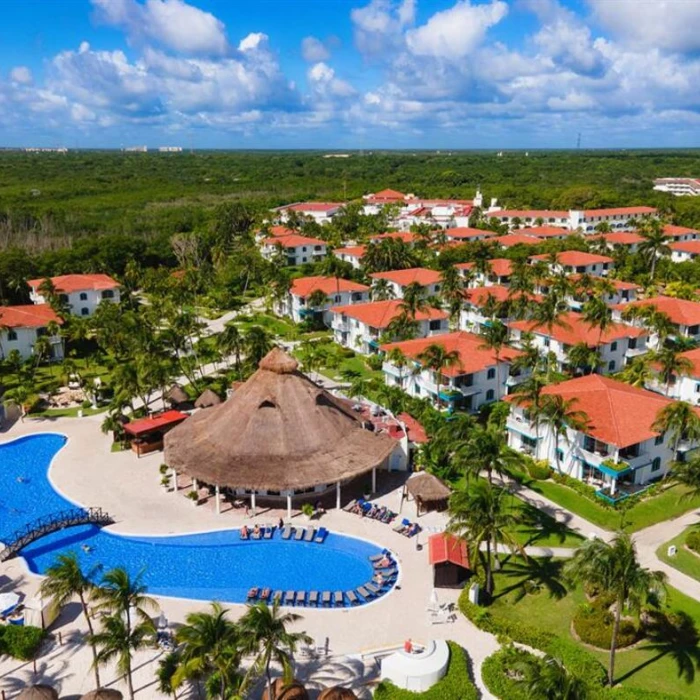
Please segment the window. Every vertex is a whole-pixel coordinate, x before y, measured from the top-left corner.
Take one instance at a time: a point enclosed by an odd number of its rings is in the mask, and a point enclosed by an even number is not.
[[[564,456],[563,450],[561,448],[557,448],[556,451],[556,459],[560,462],[563,460]]]
[[[536,448],[537,444],[537,440],[534,438],[529,437],[524,435],[521,436],[521,441],[522,445],[528,447],[532,448]]]
[[[618,347],[618,345],[617,341],[615,341],[611,343],[611,352],[613,352],[617,351]]]
[[[101,295],[102,299],[110,299],[114,298],[114,291],[112,290],[104,290]]]
[[[616,366],[616,365],[615,361],[610,361],[608,364],[608,370],[613,372]]]
[[[302,248],[302,252],[307,252],[307,250],[305,246],[303,247]]]
[[[544,337],[543,340],[543,346],[545,347],[549,347],[550,345],[550,339],[546,337]]]
[[[660,445],[663,443],[664,439],[664,434],[659,434],[661,435],[657,435],[655,438],[654,444],[656,445]]]
[[[656,472],[660,470],[661,468],[661,459],[660,457],[656,457],[652,462],[651,467],[651,472]]]
[[[628,342],[628,348],[631,349],[636,349],[637,345],[637,338],[630,338]]]
[[[700,326],[696,325],[695,325],[688,327],[688,334],[693,336],[697,335],[700,328]]]
[[[89,310],[87,307],[83,307],[81,310],[81,315],[84,316],[85,316],[89,315]]]
[[[434,293],[438,293],[440,290],[440,285],[435,285],[434,291],[436,292]]]
[[[431,331],[440,330],[441,328],[441,320],[437,319],[439,320],[433,320],[429,321],[429,330]]]
[[[334,301],[335,303],[339,303],[341,300],[341,296],[339,295],[335,295],[334,297]]]
[[[489,379],[490,380],[495,378],[496,371],[495,368],[489,368],[487,372],[487,379]]]
[[[80,301],[87,301],[88,297],[87,293],[83,292],[81,292],[80,295]]]
[[[64,303],[68,303],[69,302],[69,298],[68,295],[64,294],[59,294],[59,300]]]
[[[486,393],[486,401],[493,401],[494,399],[495,394],[493,389],[489,389]]]
[[[16,330],[10,329],[7,332],[7,340],[10,341],[17,341],[18,338]]]

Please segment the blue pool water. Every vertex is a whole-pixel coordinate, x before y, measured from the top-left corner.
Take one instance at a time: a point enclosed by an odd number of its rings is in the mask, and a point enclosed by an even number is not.
[[[158,537],[132,537],[110,534],[92,526],[78,526],[45,536],[21,551],[32,572],[43,573],[60,552],[75,551],[86,569],[97,568],[97,572],[121,565],[134,574],[143,570],[145,583],[153,594],[196,599],[244,602],[249,588],[254,586],[279,590],[349,590],[370,581],[373,573],[368,557],[379,552],[378,547],[366,541],[331,533],[323,544],[282,541],[278,534],[271,540],[241,541],[237,529],[201,534]],[[40,434],[0,445],[0,541],[9,538],[13,532],[36,518],[75,506],[53,489],[47,477],[48,468],[53,457],[66,443],[65,437],[53,434]],[[82,549],[87,543],[91,551]]]

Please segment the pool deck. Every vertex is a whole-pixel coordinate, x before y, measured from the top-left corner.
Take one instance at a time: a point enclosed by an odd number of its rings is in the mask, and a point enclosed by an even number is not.
[[[324,610],[301,608],[296,610],[303,618],[298,624],[322,647],[328,639],[329,656],[311,660],[297,653],[299,676],[313,688],[322,683],[339,682],[354,688],[363,697],[369,697],[366,682],[374,677],[375,665],[362,655],[369,651],[401,645],[408,637],[417,642],[438,638],[455,640],[468,650],[484,698],[492,698],[480,682],[481,662],[499,647],[493,636],[480,631],[459,615],[453,623],[432,624],[426,610],[432,590],[432,574],[425,545],[429,532],[443,530],[446,520],[443,514],[431,513],[416,519],[425,531],[412,540],[392,531],[391,526],[351,514],[330,510],[315,523],[337,532],[369,540],[394,552],[400,564],[400,578],[396,590],[374,603],[350,609]],[[117,520],[108,530],[125,534],[180,534],[239,527],[243,524],[277,522],[287,511],[264,511],[255,518],[245,516],[244,509],[228,508],[218,516],[212,503],[194,507],[181,490],[177,495],[160,487],[162,452],[137,458],[131,451],[110,453],[111,440],[100,432],[101,415],[83,418],[26,419],[0,435],[0,442],[40,432],[59,432],[69,437],[68,443],[55,458],[49,476],[55,488],[67,498],[83,506],[101,506]],[[61,695],[82,694],[92,689],[91,656],[86,644],[52,644],[37,661],[39,677],[60,687]],[[0,591],[14,589],[33,596],[42,578],[30,573],[21,558],[0,564]],[[154,686],[155,651],[138,653],[134,660],[136,696],[145,700],[163,697]],[[0,660],[0,686],[11,700],[21,683],[32,682],[32,664]],[[172,625],[180,624],[188,612],[204,607],[197,601],[159,598],[162,609]],[[63,639],[79,639],[85,631],[83,621],[68,613],[58,628]],[[393,489],[375,500],[398,512],[401,489]],[[103,681],[125,691],[112,669],[103,669]],[[456,602],[459,591],[439,590],[439,602]],[[401,516],[415,521],[415,504],[404,502]],[[296,511],[291,522],[306,526],[307,518]],[[234,618],[246,611],[243,605],[229,605]]]

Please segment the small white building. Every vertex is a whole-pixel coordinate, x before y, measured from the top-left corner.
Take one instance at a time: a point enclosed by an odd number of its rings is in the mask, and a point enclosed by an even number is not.
[[[512,261],[506,258],[497,258],[489,260],[489,269],[487,273],[479,272],[475,271],[476,266],[474,262],[456,264],[456,267],[464,277],[470,276],[471,280],[469,286],[508,286],[513,269]]]
[[[623,248],[627,250],[631,253],[637,253],[640,244],[644,240],[642,236],[634,232],[618,231],[604,234],[595,234],[592,238],[605,240],[607,250],[612,251],[618,248]]]
[[[524,301],[539,301],[542,297],[519,293],[512,295],[509,289],[500,285],[493,285],[466,289],[463,294],[464,298],[463,308],[460,313],[459,326],[461,330],[475,333],[479,333],[487,326],[492,325],[494,317],[506,324],[513,320],[516,308]]]
[[[117,281],[105,274],[70,274],[50,278],[61,301],[65,304],[72,315],[87,317],[92,315],[103,301],[115,303],[120,303],[120,286]],[[30,288],[30,299],[35,304],[44,304],[48,302],[39,289],[46,278],[40,278],[27,281]]]
[[[405,288],[411,284],[419,284],[424,290],[426,297],[436,295],[440,292],[441,284],[441,273],[435,270],[424,268],[410,268],[410,269],[373,273],[369,275],[375,282],[379,280],[387,280],[390,286],[392,293],[392,298],[397,299],[403,298]]]
[[[34,356],[34,347],[37,339],[43,336],[47,336],[51,345],[51,355],[44,359],[62,360],[64,356],[63,338],[59,335],[48,336],[47,326],[52,322],[60,325],[64,322],[54,311],[49,304],[36,304],[30,305],[0,306],[0,360],[7,358],[12,351],[17,350],[24,361]]]
[[[671,250],[671,260],[674,262],[686,262],[694,260],[700,255],[700,240],[688,240],[671,243],[669,247]]]
[[[633,206],[627,207],[608,208],[587,210],[573,210],[569,212],[569,228],[574,229],[580,229],[585,233],[593,233],[600,224],[608,224],[612,230],[634,230],[633,221],[638,221],[643,217],[658,218],[658,212],[656,208],[647,206]]]
[[[654,180],[654,190],[669,193],[675,196],[696,196],[700,195],[700,180],[694,178],[681,177],[677,178],[658,178]]]
[[[314,276],[300,278],[293,280],[292,285],[286,298],[277,304],[275,309],[278,314],[289,317],[297,323],[304,321],[312,314],[322,314],[325,324],[330,326],[331,318],[329,310],[332,305],[350,305],[356,303],[368,302],[370,287],[351,281],[332,277]],[[311,308],[307,299],[316,291],[320,291],[326,295],[326,302],[321,306]]]
[[[700,341],[700,302],[693,301],[663,296],[658,296],[652,298],[637,300],[624,305],[619,305],[613,308],[613,317],[620,320],[623,312],[627,309],[638,307],[650,307],[666,315],[674,326],[676,334],[689,339]],[[649,346],[657,347],[658,339],[654,333],[649,334]],[[630,320],[633,325],[643,327],[643,319]]]
[[[551,274],[558,274],[562,273],[571,274],[586,274],[592,276],[604,276],[614,269],[614,260],[607,256],[589,253],[580,251],[571,250],[557,253],[555,263],[550,262],[550,256],[545,254],[532,256],[530,258],[530,263],[543,262],[547,264]]]
[[[302,217],[307,218],[321,224],[329,223],[332,219],[343,207],[343,203],[315,202],[300,202],[277,208],[276,210],[279,221],[283,223],[287,221],[291,212],[293,212]]]
[[[366,251],[366,245],[359,245],[357,246],[352,246],[334,249],[333,251],[333,255],[343,262],[347,262],[355,269],[360,269],[362,265],[362,259]]]
[[[397,300],[389,300],[354,305],[331,307],[332,320],[331,324],[336,342],[342,345],[365,355],[376,353],[392,321],[403,313],[401,302]],[[417,337],[431,337],[448,332],[448,314],[441,310],[430,307],[425,310],[416,312]]]
[[[663,394],[671,398],[687,402],[693,405],[700,405],[700,347],[680,354],[692,364],[692,368],[687,375],[675,376],[668,386],[658,375],[655,380],[649,383],[646,388]]]
[[[493,208],[485,212],[485,217],[489,219],[494,218],[501,224],[505,224],[511,228],[518,226],[531,226],[548,225],[566,228],[570,228],[569,215],[569,211],[557,210],[509,210]]]
[[[521,343],[523,334],[528,333],[533,336],[533,342],[543,356],[553,352],[560,370],[564,370],[569,366],[568,354],[572,347],[581,343],[597,350],[600,356],[600,363],[596,370],[602,374],[616,372],[622,369],[629,359],[647,352],[647,333],[644,329],[622,323],[615,323],[601,334],[599,330],[586,322],[581,315],[575,312],[560,315],[560,324],[549,327],[529,320],[509,322],[512,343],[517,346]]]
[[[472,412],[476,412],[484,405],[499,400],[509,393],[510,389],[525,377],[511,374],[511,361],[522,353],[508,346],[502,350],[497,364],[494,351],[483,346],[483,337],[465,332],[459,331],[434,338],[426,338],[388,344],[380,347],[386,353],[383,368],[386,385],[399,387],[411,396],[430,399],[435,405]],[[420,355],[432,344],[439,345],[448,353],[456,352],[458,357],[456,362],[444,368],[439,374],[435,371],[421,366]],[[406,359],[405,364],[395,363],[390,354],[398,349]]]
[[[447,228],[444,232],[448,241],[459,243],[466,243],[493,239],[499,234],[493,231],[468,227]]]
[[[268,260],[275,259],[280,250],[286,258],[286,264],[290,266],[300,265],[304,263],[320,262],[326,255],[328,247],[326,241],[296,234],[292,234],[284,236],[278,236],[265,239],[261,242],[261,255]]]
[[[672,401],[658,394],[598,375],[592,374],[545,387],[541,395],[558,395],[567,401],[572,401],[571,410],[581,412],[587,424],[583,430],[568,429],[565,436],[555,437],[554,431],[542,420],[535,422],[526,405],[519,405],[511,398],[511,413],[507,420],[508,443],[513,449],[539,460],[547,460],[553,469],[559,468],[563,473],[597,487],[599,496],[611,502],[620,500],[641,490],[647,485],[664,477],[676,457],[670,433],[662,435],[652,429],[659,412]]]
[[[695,229],[683,226],[669,224],[665,224],[663,230],[666,236],[672,239],[676,242],[687,241],[694,240],[700,238],[700,232]]]

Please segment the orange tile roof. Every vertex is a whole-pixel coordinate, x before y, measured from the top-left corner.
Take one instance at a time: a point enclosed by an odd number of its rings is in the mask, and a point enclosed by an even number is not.
[[[688,241],[680,241],[670,244],[669,247],[671,250],[689,253],[694,255],[700,254],[700,240],[690,240]]]
[[[592,374],[543,388],[542,394],[560,395],[565,399],[575,399],[572,409],[584,412],[588,417],[590,425],[582,432],[606,443],[622,448],[653,438],[658,434],[651,426],[655,421],[659,411],[673,401],[661,395],[596,374]]]
[[[404,201],[406,195],[398,191],[390,189],[385,189],[375,193],[371,194],[366,197],[367,201],[380,202],[399,202]]]
[[[415,241],[417,237],[414,233],[410,232],[388,232],[383,234],[375,235],[369,239],[373,242],[381,241],[387,239],[397,239],[401,240],[405,243],[410,243]]]
[[[602,263],[602,264],[615,262],[612,257],[579,251],[570,250],[557,253],[557,262],[561,265],[576,267],[577,266],[585,266]],[[550,257],[547,253],[540,255],[535,255],[530,257],[531,260],[539,260],[548,262]]]
[[[270,228],[270,233],[272,237],[277,237],[291,235],[297,234],[295,230],[279,225],[275,225]]]
[[[606,283],[610,283],[618,290],[641,290],[642,286],[638,284],[617,279],[610,277],[605,278]],[[567,277],[574,283],[582,278],[582,275],[578,274],[572,274]]]
[[[125,432],[136,437],[167,428],[173,427],[188,418],[188,414],[175,410],[169,410],[160,414],[146,417],[131,422],[124,425]]]
[[[477,287],[464,290],[463,294],[465,302],[479,308],[485,305],[491,297],[498,302],[503,302],[511,299],[520,298],[519,295],[513,295],[509,289],[501,285],[492,285],[494,286]],[[526,295],[534,301],[539,301],[542,297],[538,295]]]
[[[353,246],[341,248],[338,248],[333,251],[335,255],[342,254],[348,256],[362,258],[366,251],[366,245],[360,245],[358,246]]]
[[[692,364],[692,369],[689,376],[696,378],[700,377],[700,348],[697,348],[681,353],[681,356],[689,360]]]
[[[300,212],[325,212],[337,209],[343,206],[342,203],[330,202],[301,202],[281,207],[282,210],[290,210]]]
[[[300,297],[307,297],[317,289],[328,295],[334,294],[340,292],[365,292],[370,290],[368,286],[351,281],[332,277],[317,276],[298,278],[293,280],[290,292],[292,295]]]
[[[441,372],[446,376],[455,377],[460,375],[476,373],[496,366],[496,357],[494,351],[483,347],[483,338],[477,335],[463,331],[459,331],[433,337],[417,339],[381,345],[382,350],[389,352],[394,349],[400,349],[405,356],[411,359],[416,359],[429,345],[439,345],[449,352],[456,351],[459,356],[459,362],[455,365],[446,368]],[[500,354],[500,360],[508,362],[523,353],[513,348],[505,347]]]
[[[519,245],[529,245],[534,246],[542,244],[542,239],[536,237],[519,233],[514,233],[501,236],[492,240],[499,246],[507,248]]]
[[[651,298],[632,301],[626,304],[617,305],[613,308],[622,309],[638,306],[652,306],[658,311],[665,313],[670,319],[672,323],[688,326],[700,325],[700,302],[693,301],[663,296],[658,296]]]
[[[667,236],[672,237],[679,237],[687,235],[692,233],[693,234],[700,235],[700,232],[696,229],[675,225],[670,224],[666,224],[664,227],[664,232]]]
[[[338,313],[355,319],[368,326],[379,329],[386,328],[395,317],[399,316],[402,312],[401,302],[397,300],[388,300],[333,307],[329,310],[334,313]],[[441,310],[430,307],[424,311],[417,312],[415,319],[419,321],[428,320],[440,320],[448,318],[448,314]]]
[[[584,210],[584,216],[587,218],[605,216],[624,216],[626,215],[632,217],[648,214],[653,214],[657,213],[657,209],[649,206],[633,206],[631,207],[605,208],[599,209]]]
[[[412,283],[416,282],[422,286],[426,286],[439,283],[441,279],[441,272],[426,268],[409,268],[411,269],[397,270],[369,274],[371,278],[378,279],[386,279],[397,284],[402,287],[406,286]]]
[[[451,563],[469,570],[469,564],[468,549],[466,541],[448,533],[438,533],[430,536],[428,540],[429,550],[429,562],[431,566],[444,563]]]
[[[531,332],[551,338],[568,345],[574,345],[582,342],[591,347],[597,347],[599,343],[599,329],[588,324],[579,313],[569,312],[561,315],[561,320],[566,323],[566,327],[556,325],[550,330],[543,324],[528,320],[511,322],[509,327],[522,331]],[[614,323],[600,335],[600,345],[624,338],[635,338],[646,335],[647,331],[641,328],[622,323]]]
[[[540,238],[554,238],[573,235],[574,232],[566,228],[551,226],[538,226],[534,227],[531,227],[519,229],[519,233]]]
[[[512,218],[517,217],[523,219],[536,219],[541,218],[545,220],[549,218],[569,219],[569,212],[562,210],[499,210],[501,211],[486,212],[485,216],[490,218],[495,217],[507,217]]]
[[[320,245],[324,246],[328,245],[326,241],[296,234],[291,234],[289,235],[269,238],[262,241],[263,246],[280,246],[284,248],[293,248],[306,245],[311,246]]]
[[[55,313],[49,304],[29,304],[31,305],[0,306],[0,326],[5,326],[9,328],[40,328],[45,326],[50,322],[63,323],[62,319]]]
[[[612,245],[631,245],[640,243],[645,239],[637,233],[631,232],[621,232],[614,232],[596,235],[595,238],[601,238]]]
[[[448,239],[466,240],[478,238],[490,238],[498,235],[497,232],[475,228],[467,227],[448,228],[444,232]]]
[[[497,258],[489,260],[492,274],[498,277],[506,277],[512,275],[512,261],[505,258]],[[468,270],[474,268],[475,264],[474,262],[469,262],[467,263],[460,263],[455,265],[456,268],[462,270]]]
[[[423,444],[429,442],[429,439],[423,425],[416,419],[408,413],[402,412],[395,417],[404,424],[409,441],[418,444]]]
[[[119,283],[107,275],[103,274],[70,274],[50,278],[52,281],[57,292],[69,294],[75,292],[89,290],[99,291],[113,289],[120,287]],[[37,288],[41,285],[45,278],[40,278],[27,281],[31,288]]]

